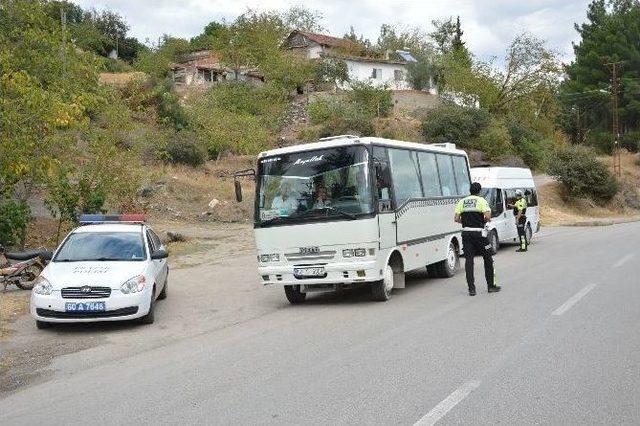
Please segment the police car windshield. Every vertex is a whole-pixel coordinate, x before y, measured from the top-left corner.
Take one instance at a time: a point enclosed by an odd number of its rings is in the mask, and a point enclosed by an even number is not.
[[[69,236],[53,260],[55,262],[105,261],[143,261],[146,257],[146,253],[141,233],[129,232],[118,232],[114,233],[100,232],[76,232]]]
[[[370,185],[369,173],[368,152],[364,146],[345,146],[320,150],[299,152],[261,159],[259,165],[257,210],[256,221],[259,225],[271,225],[276,226],[287,223],[310,221],[344,219],[353,219],[364,214],[370,214],[373,210],[373,197]]]

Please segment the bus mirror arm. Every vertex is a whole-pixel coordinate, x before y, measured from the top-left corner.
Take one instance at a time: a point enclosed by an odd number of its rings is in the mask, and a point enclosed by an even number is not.
[[[234,173],[234,185],[236,201],[239,202],[243,201],[242,188],[240,178],[248,176],[253,176],[255,180],[256,173],[254,169],[247,169],[239,171]]]

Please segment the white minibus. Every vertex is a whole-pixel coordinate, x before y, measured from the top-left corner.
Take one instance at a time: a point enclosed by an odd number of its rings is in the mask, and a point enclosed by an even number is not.
[[[529,241],[540,228],[540,223],[537,193],[531,170],[527,168],[511,167],[473,167],[471,171],[472,181],[478,181],[482,186],[482,196],[486,198],[492,209],[492,220],[487,224],[488,236],[494,255],[502,243],[518,243],[518,237],[515,216],[513,210],[509,207],[515,203],[515,192],[518,188],[523,191],[528,206],[526,212],[527,221],[525,227],[525,231]]]
[[[469,192],[470,176],[467,155],[452,144],[419,144],[379,138],[344,135],[323,139],[319,142],[276,149],[258,154],[258,172],[248,171],[235,173],[237,178],[255,174],[256,186],[254,223],[259,275],[264,286],[282,285],[290,303],[302,303],[308,293],[333,290],[359,285],[370,285],[373,300],[389,300],[392,288],[405,288],[405,272],[427,266],[432,276],[451,277],[457,271],[461,245],[460,226],[453,221],[455,203]],[[240,182],[236,179],[236,197],[242,199]]]

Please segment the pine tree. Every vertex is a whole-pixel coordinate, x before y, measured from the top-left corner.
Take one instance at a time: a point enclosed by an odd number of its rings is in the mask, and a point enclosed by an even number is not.
[[[640,2],[636,0],[594,0],[588,5],[587,22],[574,26],[582,39],[574,46],[575,60],[566,67],[567,77],[561,88],[561,97],[567,109],[579,110],[582,122],[581,126],[603,131],[610,130],[610,106],[609,99],[604,91],[609,91],[611,87],[611,73],[606,64],[611,62],[624,61],[619,67],[619,104],[620,126],[622,131],[640,130]]]

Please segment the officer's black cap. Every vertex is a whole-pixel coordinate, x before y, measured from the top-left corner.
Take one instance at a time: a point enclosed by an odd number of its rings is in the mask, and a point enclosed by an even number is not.
[[[482,188],[480,183],[476,182],[473,182],[470,186],[470,191],[471,195],[478,195],[480,192]]]

